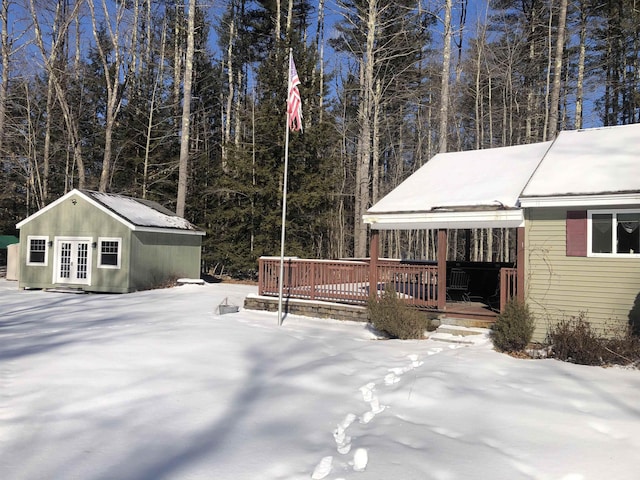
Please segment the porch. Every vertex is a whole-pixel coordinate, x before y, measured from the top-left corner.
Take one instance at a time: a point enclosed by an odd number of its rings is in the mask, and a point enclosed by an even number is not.
[[[290,257],[284,260],[283,297],[287,300],[305,300],[313,302],[328,302],[365,307],[371,295],[379,295],[388,287],[392,287],[401,300],[414,307],[450,317],[457,317],[477,322],[481,325],[493,322],[497,313],[501,310],[509,299],[517,295],[517,269],[497,263],[476,264],[447,261],[445,270],[437,262],[419,261],[407,261],[387,259],[333,260],[315,260]],[[279,297],[280,257],[261,257],[259,261],[259,297]],[[447,294],[448,274],[455,268],[468,272],[470,279],[469,295],[462,298]]]

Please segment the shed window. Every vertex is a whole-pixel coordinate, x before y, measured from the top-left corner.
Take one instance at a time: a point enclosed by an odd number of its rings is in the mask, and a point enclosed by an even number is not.
[[[47,266],[47,245],[48,237],[32,237],[28,237],[28,242],[27,265],[36,265]]]
[[[640,254],[640,211],[623,210],[621,211],[595,211],[589,212],[590,226],[589,230],[590,248],[589,252],[595,256],[604,255],[624,256],[627,255],[636,255]]]
[[[120,268],[121,258],[121,239],[117,238],[101,238],[99,241],[99,268]]]

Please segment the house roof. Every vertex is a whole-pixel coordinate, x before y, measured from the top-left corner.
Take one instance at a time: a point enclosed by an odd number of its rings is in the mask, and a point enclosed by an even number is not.
[[[17,224],[17,228],[69,198],[75,195],[82,197],[87,201],[123,223],[133,230],[150,231],[172,231],[176,233],[204,235],[203,231],[183,218],[176,215],[156,202],[116,194],[74,189],[21,222]]]
[[[521,200],[525,206],[535,206],[537,197],[543,204],[548,202],[562,203],[562,197],[577,197],[578,201],[583,201],[585,196],[594,196],[603,201],[609,196],[615,196],[619,199],[623,195],[635,197],[635,203],[640,203],[640,199],[637,194],[640,193],[640,124],[627,125],[561,132],[545,157],[522,192]],[[570,198],[565,198],[564,202],[570,202]]]
[[[496,222],[511,226],[518,226],[524,220],[519,209],[519,195],[552,142],[541,143],[480,150],[437,154],[428,162],[382,199],[370,208],[364,218],[365,223],[375,223],[377,228],[424,228],[420,223],[428,223],[430,228],[440,228],[440,223],[449,227],[470,222],[477,227],[486,226],[496,226]],[[437,227],[433,222],[439,222]]]
[[[582,205],[603,205],[640,204],[640,124],[561,132],[555,141],[511,147],[438,154],[392,191],[368,210],[362,219],[377,229],[508,227],[523,225],[522,207]]]

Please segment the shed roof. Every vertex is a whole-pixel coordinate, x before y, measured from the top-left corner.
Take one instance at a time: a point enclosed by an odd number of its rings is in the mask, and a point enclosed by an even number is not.
[[[203,231],[183,218],[177,215],[156,202],[110,193],[104,193],[88,190],[80,190],[74,189],[16,225],[19,227],[74,195],[78,195],[126,225],[133,230],[162,231],[172,231],[176,233],[204,235]]]
[[[19,238],[15,236],[11,235],[0,235],[0,249],[6,249],[9,245],[19,243]]]

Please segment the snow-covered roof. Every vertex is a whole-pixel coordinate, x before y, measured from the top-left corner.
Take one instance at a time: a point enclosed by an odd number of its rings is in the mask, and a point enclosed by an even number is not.
[[[406,180],[369,209],[362,220],[378,229],[431,228],[468,228],[492,226],[520,226],[523,221],[522,208],[544,206],[640,204],[640,124],[561,132],[555,141],[518,146],[450,153],[438,154]]]
[[[80,190],[74,189],[24,220],[17,224],[17,228],[21,228],[21,226],[71,197],[76,195],[81,197],[123,223],[133,230],[159,231],[168,230],[178,233],[186,234],[205,235],[203,231],[185,219],[177,215],[156,202],[110,193],[104,193],[88,190]]]
[[[174,229],[183,230],[199,230],[196,226],[157,203],[152,201],[108,193],[104,193],[86,190],[82,190],[81,192],[136,226]]]
[[[599,195],[617,193],[640,193],[640,124],[628,125],[561,132],[522,193],[522,197],[541,197],[575,195]]]
[[[496,226],[513,227],[520,226],[524,220],[518,201],[519,195],[552,142],[542,143],[471,151],[444,153],[436,155],[406,180],[368,210],[363,222],[375,225],[376,229],[433,228],[478,228]]]
[[[463,207],[502,209],[517,208],[519,195],[552,142],[470,151],[437,154],[395,189],[368,210],[370,214],[401,212],[421,212],[456,209]]]

